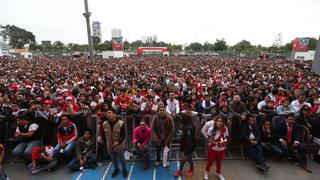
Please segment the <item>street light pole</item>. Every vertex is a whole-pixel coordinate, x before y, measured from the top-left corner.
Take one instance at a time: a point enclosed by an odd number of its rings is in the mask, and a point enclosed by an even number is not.
[[[95,59],[94,61],[93,46],[91,34],[90,21],[90,17],[91,13],[89,11],[88,4],[88,0],[84,0],[85,6],[85,13],[83,13],[84,17],[86,18],[87,30],[88,39],[89,49],[90,59],[90,63],[94,63]]]

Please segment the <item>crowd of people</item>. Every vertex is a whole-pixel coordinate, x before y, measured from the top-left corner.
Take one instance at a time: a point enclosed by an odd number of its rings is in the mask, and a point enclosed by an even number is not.
[[[178,134],[180,138],[181,164],[174,176],[182,176],[185,162],[189,162],[190,168],[184,175],[192,176],[194,168],[192,157],[198,143],[192,117],[207,114],[212,115],[212,120],[206,122],[201,130],[208,147],[208,161],[204,171],[204,178],[208,179],[210,168],[215,160],[217,176],[222,180],[222,160],[229,141],[241,143],[255,162],[258,168],[266,172],[270,168],[266,162],[265,155],[266,151],[285,160],[298,162],[301,167],[309,172],[304,144],[308,142],[316,142],[320,136],[319,104],[320,81],[319,76],[311,72],[311,67],[309,62],[298,63],[286,60],[257,60],[238,57],[196,56],[180,56],[178,57],[133,57],[120,59],[98,60],[92,64],[84,59],[41,57],[30,59],[11,60],[7,62],[0,62],[0,170],[7,142],[17,142],[12,152],[14,157],[24,159],[30,163],[28,167],[33,175],[46,170],[51,171],[61,162],[68,163],[69,169],[82,171],[87,168],[93,168],[108,155],[114,167],[112,177],[117,176],[120,170],[117,162],[121,162],[123,177],[128,175],[125,161],[126,141],[132,136],[133,154],[143,158],[145,171],[150,165],[150,146],[152,141],[156,148],[155,166],[169,167],[168,155],[171,147],[172,138]],[[131,116],[140,117],[144,115],[153,116],[151,123],[141,120],[133,130],[125,131],[125,121],[120,117]],[[92,123],[94,116],[98,118],[100,123]]]

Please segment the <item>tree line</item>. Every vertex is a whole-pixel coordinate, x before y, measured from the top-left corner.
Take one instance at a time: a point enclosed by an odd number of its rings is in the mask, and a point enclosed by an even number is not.
[[[275,42],[272,46],[267,47],[260,45],[252,45],[248,40],[243,40],[239,42],[232,46],[228,45],[225,39],[216,39],[215,43],[206,42],[202,44],[198,42],[194,42],[184,47],[181,45],[163,42],[163,41],[158,42],[154,41],[150,42],[145,42],[138,40],[132,42],[124,41],[124,45],[125,51],[135,51],[139,47],[147,46],[152,47],[167,47],[172,52],[183,51],[181,50],[196,52],[206,52],[210,51],[215,52],[220,51],[231,51],[249,53],[271,52],[282,53],[286,53],[291,51],[293,41],[287,43],[283,45],[279,42]],[[29,49],[34,51],[49,52],[61,52],[88,51],[89,48],[87,44],[81,44],[71,43],[65,44],[61,41],[56,41],[51,44],[38,44],[35,39],[35,35],[31,32],[13,25],[7,25],[5,26],[1,26],[2,31],[0,31],[0,35],[4,41],[8,41],[8,44],[13,48],[19,49],[24,48],[27,43],[29,45]],[[94,49],[97,51],[101,51],[112,50],[112,42],[107,40],[100,43],[100,40],[93,38]],[[309,50],[315,50],[316,48],[317,39],[313,37],[309,39]]]

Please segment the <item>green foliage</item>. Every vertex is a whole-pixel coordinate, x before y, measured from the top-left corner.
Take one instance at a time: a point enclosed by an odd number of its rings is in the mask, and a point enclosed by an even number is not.
[[[30,32],[26,30],[13,25],[6,25],[5,27],[4,25],[3,31],[0,32],[0,36],[6,41],[7,40],[9,40],[9,45],[15,48],[19,49],[24,48],[25,45],[35,43],[35,37],[32,32]]]

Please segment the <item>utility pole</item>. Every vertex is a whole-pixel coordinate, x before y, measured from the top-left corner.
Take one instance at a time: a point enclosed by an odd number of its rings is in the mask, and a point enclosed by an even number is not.
[[[90,59],[90,63],[94,63],[95,59],[94,60],[93,47],[91,32],[90,23],[90,18],[91,12],[89,12],[88,4],[88,0],[84,0],[85,6],[85,13],[83,13],[84,17],[86,18],[87,30],[88,39],[89,49]]]

